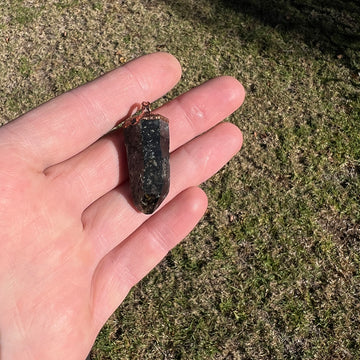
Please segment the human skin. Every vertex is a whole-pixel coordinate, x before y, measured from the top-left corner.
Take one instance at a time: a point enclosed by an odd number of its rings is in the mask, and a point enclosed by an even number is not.
[[[213,79],[167,103],[155,111],[170,119],[171,181],[169,194],[159,209],[150,216],[136,211],[132,204],[127,181],[127,166],[121,129],[110,131],[119,120],[124,120],[129,114],[129,109],[145,100],[151,102],[168,92],[180,79],[181,69],[177,60],[170,54],[156,53],[141,57],[87,84],[62,95],[25,114],[0,129],[0,356],[1,360],[85,359],[101,327],[123,300],[133,285],[143,278],[164,256],[190,232],[202,216],[207,206],[207,197],[197,186],[218,171],[242,146],[241,130],[229,123],[219,123],[242,104],[245,94],[242,86],[235,78],[223,77]]]

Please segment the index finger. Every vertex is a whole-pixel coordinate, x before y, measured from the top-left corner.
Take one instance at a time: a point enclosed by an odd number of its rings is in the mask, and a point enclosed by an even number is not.
[[[112,71],[93,81],[61,95],[20,117],[7,125],[0,130],[0,142],[3,146],[10,145],[23,156],[30,160],[34,167],[43,169],[63,161],[75,155],[90,145],[107,132],[121,119],[127,116],[130,108],[145,100],[150,102],[160,97],[172,88],[177,82],[181,75],[180,63],[171,55],[166,53],[154,53],[134,60],[117,69]]]

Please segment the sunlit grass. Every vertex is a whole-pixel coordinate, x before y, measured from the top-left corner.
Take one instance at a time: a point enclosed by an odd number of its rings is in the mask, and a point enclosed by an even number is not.
[[[244,134],[244,148],[226,167],[203,186],[209,197],[209,208],[203,220],[182,245],[178,247],[146,278],[131,293],[101,332],[92,353],[94,359],[353,359],[360,357],[359,313],[360,193],[360,124],[358,26],[359,6],[354,2],[328,4],[311,1],[294,1],[290,7],[286,1],[244,1],[241,7],[237,1],[184,0],[180,1],[52,1],[45,3],[38,1],[14,2],[12,9],[0,4],[2,40],[0,44],[1,96],[2,123],[9,120],[54,96],[92,79],[132,58],[154,51],[168,51],[180,59],[184,75],[178,86],[159,102],[166,101],[214,76],[231,75],[242,81],[248,93],[243,108],[227,119],[240,127]],[[335,27],[338,31],[335,38],[327,36]]]

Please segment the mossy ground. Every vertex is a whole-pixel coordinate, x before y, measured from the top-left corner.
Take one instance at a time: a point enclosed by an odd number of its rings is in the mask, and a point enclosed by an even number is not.
[[[360,199],[360,6],[354,1],[297,1],[145,0],[102,1],[68,0],[15,0],[0,3],[0,23],[1,119],[3,123],[61,93],[92,79],[142,54],[166,50],[178,58],[183,68],[183,77],[178,86],[158,103],[164,102],[212,77],[226,74],[237,77],[247,89],[247,97],[243,107],[228,119],[244,131],[244,146],[240,153],[223,169],[203,186],[209,197],[209,208],[201,223],[152,273],[136,286],[102,330],[92,352],[92,359],[355,359],[360,357]]]

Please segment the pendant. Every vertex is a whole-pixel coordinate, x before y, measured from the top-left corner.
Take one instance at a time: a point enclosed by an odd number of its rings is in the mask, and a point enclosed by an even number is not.
[[[152,113],[149,102],[142,102],[142,112],[137,116],[132,117],[124,121],[124,138],[127,157],[130,187],[134,205],[140,211],[146,214],[151,214],[159,207],[169,192],[170,178],[169,151],[169,122],[167,118],[161,115]]]

